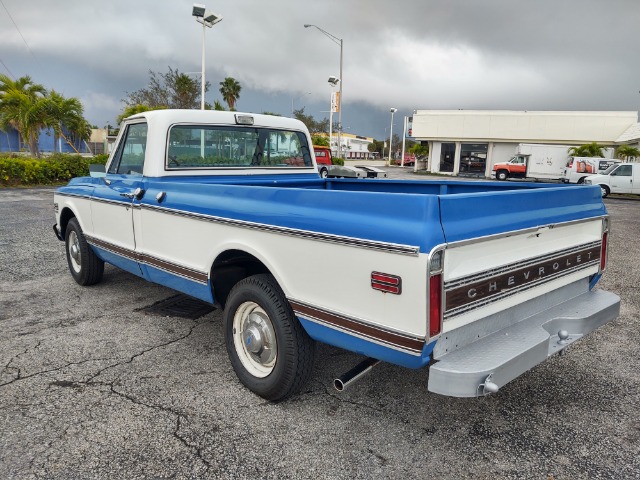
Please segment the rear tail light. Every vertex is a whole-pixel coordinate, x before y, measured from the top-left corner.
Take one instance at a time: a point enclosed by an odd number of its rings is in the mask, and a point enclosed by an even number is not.
[[[428,290],[428,310],[429,336],[433,337],[441,333],[442,329],[442,275],[444,251],[440,250],[432,254],[429,265]]]
[[[600,271],[602,272],[605,270],[607,262],[607,258],[608,236],[608,231],[604,231],[602,237],[601,251],[600,262]]]
[[[429,281],[429,333],[430,337],[438,335],[441,331],[442,321],[441,323],[442,287],[442,274],[439,274],[430,276]]]

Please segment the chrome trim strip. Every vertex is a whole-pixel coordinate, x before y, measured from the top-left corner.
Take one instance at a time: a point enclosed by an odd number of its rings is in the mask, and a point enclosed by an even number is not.
[[[202,284],[207,285],[209,280],[207,272],[198,271],[188,267],[164,260],[154,256],[142,253],[138,253],[133,251],[96,238],[92,236],[85,234],[88,243],[94,246],[123,257],[161,270],[176,276]]]
[[[84,195],[66,194],[59,194],[86,198],[90,200],[143,209],[151,210],[198,220],[250,229],[266,231],[272,233],[304,238],[331,243],[339,244],[410,256],[419,256],[419,247],[357,238],[338,235],[270,225],[247,221],[232,219],[204,214],[200,214],[163,207],[144,204],[133,204],[101,199]]]
[[[591,222],[597,219],[600,220],[609,218],[608,214],[599,216],[576,220],[551,224],[545,224],[534,227],[527,228],[519,230],[514,230],[506,232],[473,238],[473,239],[460,240],[455,242],[450,242],[447,244],[447,248],[454,248],[470,244],[479,243],[487,241],[515,236],[523,234],[536,232],[542,229],[547,228],[552,229],[558,227],[562,227],[570,225]]]
[[[129,207],[133,206],[131,200],[127,201],[121,201],[109,199],[106,199],[89,195],[83,195],[71,193],[62,193],[56,192],[56,195],[71,197],[76,198],[81,198],[100,203],[110,204],[118,206]]]
[[[337,243],[352,246],[411,256],[418,256],[420,247],[357,238],[291,228],[264,224],[248,221],[227,218],[204,214],[200,214],[178,210],[157,206],[142,204],[141,208],[198,220],[251,229],[286,235],[333,243]]]
[[[304,303],[291,298],[287,298],[295,314],[308,320],[359,338],[387,347],[413,355],[421,355],[426,339],[383,328],[358,319]]]

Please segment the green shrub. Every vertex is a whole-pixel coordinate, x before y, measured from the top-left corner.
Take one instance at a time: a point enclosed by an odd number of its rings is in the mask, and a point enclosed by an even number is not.
[[[92,157],[83,157],[79,155],[55,154],[49,157],[40,159],[9,154],[0,154],[0,186],[15,186],[48,185],[64,183],[75,177],[89,175],[89,165],[97,163],[105,164],[109,156],[103,155]]]
[[[342,158],[336,157],[332,157],[332,164],[344,166],[345,160]]]

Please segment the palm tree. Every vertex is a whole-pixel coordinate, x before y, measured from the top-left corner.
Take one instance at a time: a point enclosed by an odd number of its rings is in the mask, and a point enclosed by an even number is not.
[[[569,147],[568,152],[571,156],[578,157],[603,157],[603,149],[604,147],[596,142],[593,142],[588,144],[582,145],[578,147]]]
[[[29,76],[23,76],[14,81],[6,75],[0,73],[0,128],[5,129],[10,127],[16,130],[25,144],[29,145],[30,152],[34,155],[39,156],[37,143],[40,129],[47,124],[44,97],[47,91],[42,85],[34,84]]]
[[[73,144],[78,144],[83,141],[87,141],[91,139],[92,128],[91,124],[81,115],[69,119],[65,124],[65,128],[69,131],[71,138],[71,143],[68,139],[64,139],[75,149],[77,148]]]
[[[220,92],[224,100],[228,106],[230,111],[235,111],[236,102],[239,98],[240,93],[241,89],[241,85],[232,77],[226,77],[224,81],[220,82]]]
[[[637,147],[632,147],[629,145],[622,145],[617,148],[616,153],[617,158],[621,160],[628,160],[630,156],[636,158],[640,157],[640,151]]]
[[[79,124],[84,119],[83,114],[83,107],[80,101],[76,98],[66,98],[57,92],[53,90],[46,96],[47,124],[54,130],[54,150],[59,141],[60,136],[64,136],[63,131],[64,128],[71,132],[70,126]]]

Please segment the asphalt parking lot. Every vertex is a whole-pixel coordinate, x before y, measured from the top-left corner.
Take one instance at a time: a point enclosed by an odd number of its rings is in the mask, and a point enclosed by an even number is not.
[[[53,236],[52,188],[0,190],[0,479],[54,478],[58,479],[219,478],[329,478],[333,479],[406,478],[549,479],[640,478],[640,202],[616,198],[605,199],[612,221],[608,272],[599,285],[622,296],[621,317],[569,348],[567,355],[554,357],[501,389],[497,395],[478,399],[447,398],[426,391],[427,369],[412,371],[384,363],[341,394],[333,389],[332,380],[361,360],[358,356],[327,346],[319,347],[313,377],[301,394],[283,403],[271,404],[245,390],[236,379],[228,360],[222,333],[221,312],[214,311],[194,320],[146,313],[144,308],[176,294],[107,265],[103,282],[91,288],[79,287],[68,273],[63,245]],[[415,178],[407,169],[389,168],[391,178]]]

